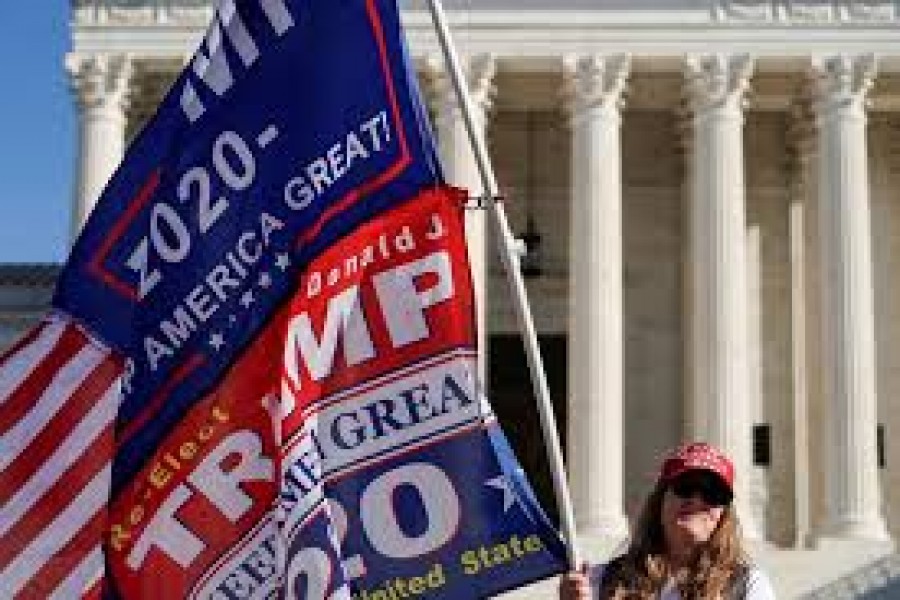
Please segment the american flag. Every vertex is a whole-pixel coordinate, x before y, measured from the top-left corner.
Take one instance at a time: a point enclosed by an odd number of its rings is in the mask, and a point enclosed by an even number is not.
[[[114,443],[114,422],[120,399],[119,380],[122,360],[62,315],[47,318],[0,358],[0,595],[4,598],[56,598],[99,597],[104,562],[102,544]]]

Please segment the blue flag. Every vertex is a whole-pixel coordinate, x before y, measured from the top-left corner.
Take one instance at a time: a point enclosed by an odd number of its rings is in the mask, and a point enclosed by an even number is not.
[[[54,305],[83,324],[127,358],[126,395],[117,421],[124,440],[115,467],[114,490],[131,477],[172,426],[247,345],[293,287],[293,274],[323,249],[377,212],[441,181],[441,174],[400,32],[395,2],[254,0],[222,3],[200,49],[163,101],[157,113],[133,143],[90,218],[60,278]]]
[[[111,422],[98,418],[108,459],[94,454],[82,479],[97,476],[81,495],[110,495],[101,512],[84,511],[85,529],[70,531],[56,555],[44,557],[57,580],[34,568],[15,574],[16,589],[54,589],[58,579],[72,587],[76,573],[109,597],[290,598],[392,600],[413,595],[444,598],[482,597],[557,573],[564,566],[562,541],[534,498],[476,380],[473,301],[457,194],[444,187],[429,126],[404,44],[395,0],[221,0],[201,46],[130,149],[102,195],[60,277],[53,305],[105,367],[103,385],[64,391],[80,403],[100,397]],[[65,508],[57,496],[37,502],[50,519]],[[0,552],[0,588],[5,580],[5,555],[14,567],[27,559]],[[28,421],[26,395],[18,394],[22,415],[0,415],[3,419]],[[11,534],[41,534],[33,524],[7,526]],[[18,482],[39,466],[13,464]],[[120,372],[121,398],[114,398],[108,380]],[[49,434],[40,437],[42,456],[52,451]],[[102,585],[84,574],[90,572],[105,567]],[[103,529],[102,553],[94,533]],[[50,374],[56,362],[38,368]]]

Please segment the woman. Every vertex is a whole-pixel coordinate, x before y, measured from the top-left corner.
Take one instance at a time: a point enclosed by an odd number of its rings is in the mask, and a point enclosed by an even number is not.
[[[567,574],[561,580],[559,594],[561,600],[590,599],[727,600],[731,599],[770,600],[775,598],[771,585],[763,572],[749,562],[741,546],[737,517],[732,503],[734,472],[733,464],[724,454],[706,443],[691,443],[678,448],[664,460],[656,485],[646,501],[627,553],[609,563]]]

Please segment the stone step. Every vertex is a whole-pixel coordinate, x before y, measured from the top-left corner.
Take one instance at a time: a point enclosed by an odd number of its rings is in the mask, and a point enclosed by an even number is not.
[[[802,600],[840,600],[849,599],[884,600],[895,600],[900,599],[900,554],[895,553],[884,557],[836,580],[829,584],[802,596]]]
[[[900,553],[895,553],[891,544],[883,543],[830,541],[820,543],[815,549],[784,549],[765,544],[751,546],[750,551],[754,558],[770,577],[779,599],[822,600],[864,599],[869,600],[900,600]],[[555,598],[558,583],[556,578],[547,580],[498,596],[503,600],[545,600]]]

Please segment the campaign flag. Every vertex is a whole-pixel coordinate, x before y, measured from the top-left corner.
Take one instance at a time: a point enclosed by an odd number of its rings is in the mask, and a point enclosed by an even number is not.
[[[59,279],[52,316],[0,360],[0,588],[11,598],[140,597],[255,598],[271,596],[393,598],[409,594],[454,598],[482,596],[551,574],[562,567],[560,542],[533,498],[475,383],[471,294],[458,215],[449,209],[431,135],[405,49],[395,0],[221,0],[203,43],[113,175]]]
[[[364,224],[317,257],[298,278],[293,299],[272,320],[211,393],[195,405],[111,506],[108,563],[122,597],[265,598],[276,592],[287,598],[320,599],[481,598],[560,572],[566,559],[562,542],[537,503],[477,383],[473,292],[466,255],[460,193],[443,188],[429,190]]]
[[[102,195],[60,276],[53,304],[55,317],[4,359],[0,400],[0,455],[7,457],[0,470],[0,489],[12,499],[0,505],[0,587],[5,595],[45,596],[95,582],[102,559],[86,541],[103,518],[109,496],[116,500],[185,416],[253,340],[292,290],[294,274],[326,247],[374,214],[442,180],[428,125],[401,36],[398,12],[394,0],[221,0],[201,46],[134,142]],[[118,398],[94,385],[79,389],[67,361],[84,364],[81,353],[113,357]],[[89,415],[93,423],[113,423],[114,445],[106,454],[73,440]],[[60,327],[89,339],[83,351],[72,344],[73,333],[61,337],[64,345],[49,354],[43,351]],[[98,483],[80,489],[65,477],[78,467],[83,460]],[[66,459],[53,469],[44,465],[54,435]],[[67,408],[73,393],[94,412]],[[40,430],[59,414],[47,434]]]
[[[440,189],[426,192],[366,224],[316,259],[301,277],[287,319],[280,424],[282,471],[279,503],[289,568],[285,584],[289,597],[326,598],[333,590],[324,584],[321,597],[314,594],[313,573],[343,572],[355,599],[380,600],[409,597],[446,598],[483,598],[557,573],[565,567],[565,550],[559,535],[543,513],[496,420],[478,378],[474,295],[466,252],[462,208],[465,196],[454,190]],[[330,518],[341,554],[332,556],[321,539]]]
[[[291,290],[293,274],[318,253],[374,214],[443,180],[400,30],[398,10],[393,0],[223,0],[197,53],[169,91],[155,116],[133,143],[95,208],[61,275],[53,304],[125,357],[124,396],[117,419],[118,447],[112,474],[113,493],[117,495],[201,395],[208,390],[259,331]]]

